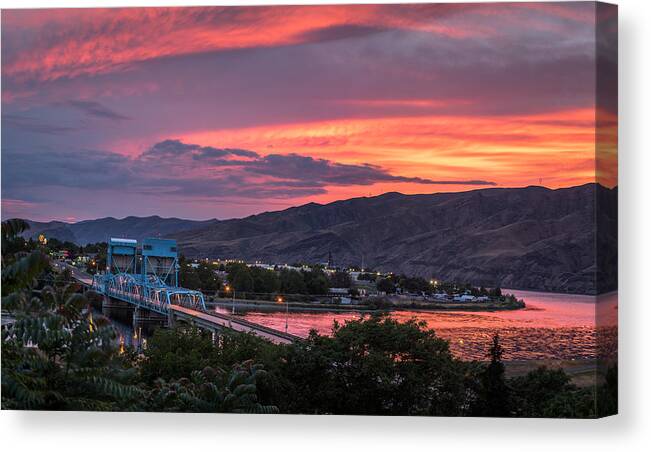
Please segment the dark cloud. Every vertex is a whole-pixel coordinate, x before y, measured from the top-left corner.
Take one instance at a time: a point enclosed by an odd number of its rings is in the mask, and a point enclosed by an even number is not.
[[[287,199],[325,194],[330,186],[365,186],[383,182],[401,182],[428,185],[496,185],[492,182],[473,180],[450,181],[390,174],[386,169],[371,164],[344,164],[297,154],[259,156],[256,152],[239,149],[223,149],[184,143],[178,140],[165,140],[155,144],[138,158],[130,158],[120,154],[98,150],[37,150],[11,147],[3,148],[2,187],[8,197],[15,197],[27,190],[47,191],[48,187],[79,188],[90,190],[115,190],[159,196],[183,196],[206,199],[222,198]],[[244,156],[248,159],[226,160],[220,156]],[[179,164],[187,165],[190,169],[186,171],[178,171]],[[156,156],[156,165],[150,164]],[[228,172],[222,169],[229,165]]]
[[[368,26],[349,24],[347,25],[339,25],[313,29],[300,34],[297,38],[300,42],[322,42],[361,37],[384,32],[389,29],[385,27]]]
[[[228,148],[216,148],[208,146],[202,146],[195,144],[186,144],[177,139],[168,139],[155,144],[142,154],[141,158],[145,159],[161,157],[177,157],[190,156],[195,160],[201,161],[203,160],[220,159],[227,156],[248,157],[252,158],[260,156],[255,152],[247,150]]]
[[[57,135],[69,132],[76,130],[76,128],[67,126],[61,126],[45,123],[33,117],[9,114],[2,114],[2,124],[3,128],[8,126],[25,131],[35,133]]]
[[[184,143],[175,139],[168,139],[155,144],[139,158],[145,162],[153,157],[165,157],[177,159],[190,159],[205,168],[232,167],[244,174],[268,176],[282,181],[275,186],[325,187],[329,185],[348,186],[370,185],[382,182],[394,182],[415,183],[427,185],[479,185],[486,186],[495,185],[494,182],[479,180],[457,180],[451,181],[393,175],[383,168],[373,164],[345,164],[298,154],[271,154],[261,157],[257,152],[240,149],[216,148]],[[247,159],[231,159],[232,156],[239,157],[247,157]]]
[[[462,180],[454,181],[436,180],[425,178],[400,176],[392,175],[379,166],[368,164],[345,164],[333,162],[325,159],[316,159],[309,156],[294,154],[284,155],[273,154],[248,162],[242,162],[243,168],[247,171],[277,178],[304,182],[316,186],[339,185],[343,186],[354,185],[370,185],[381,182],[407,182],[431,185],[496,185],[492,182],[477,180]]]
[[[116,121],[128,120],[132,118],[123,115],[112,110],[98,102],[94,101],[82,101],[78,100],[68,102],[68,105],[83,112],[89,116]]]

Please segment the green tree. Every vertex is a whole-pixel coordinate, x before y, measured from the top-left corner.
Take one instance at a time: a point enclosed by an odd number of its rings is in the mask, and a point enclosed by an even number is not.
[[[204,263],[200,263],[196,271],[198,278],[200,281],[200,289],[208,291],[215,291],[220,289],[221,285],[221,281],[216,274],[213,268],[209,265]]]
[[[185,267],[181,266],[179,273],[179,283],[181,287],[183,287],[194,290],[200,290],[202,283],[198,273],[191,267]]]
[[[469,405],[469,395],[465,389],[466,366],[452,357],[446,341],[436,337],[433,331],[426,328],[424,323],[413,320],[402,323],[387,317],[378,317],[348,322],[343,326],[335,325],[332,337],[325,337],[312,332],[308,339],[289,348],[285,364],[286,378],[293,383],[292,396],[287,405],[282,407],[282,411],[308,413],[411,415],[463,415]]]
[[[15,292],[2,299],[3,307],[15,318],[15,322],[2,331],[2,409],[87,410],[104,410],[127,409],[137,398],[139,391],[131,384],[134,372],[130,370],[113,345],[115,338],[115,330],[103,316],[92,316],[87,295],[76,293],[77,288],[70,284],[60,288],[45,287],[41,297],[31,297],[28,290]]]
[[[328,294],[329,284],[328,278],[321,268],[315,268],[310,271],[302,272],[308,294],[317,295]]]
[[[388,294],[391,294],[396,292],[396,287],[393,281],[389,278],[383,278],[379,280],[378,280],[376,284],[377,289]]]
[[[247,268],[238,271],[233,274],[229,274],[229,278],[232,285],[235,291],[244,292],[254,292],[254,280],[250,270]]]
[[[275,271],[262,268],[254,267],[251,271],[254,283],[254,291],[260,293],[277,293],[280,289],[280,279]]]
[[[341,288],[347,288],[351,287],[351,277],[347,272],[337,271],[331,275],[330,280],[330,287]]]
[[[217,358],[217,352],[213,346],[211,337],[205,333],[195,328],[170,330],[159,328],[148,341],[147,347],[144,352],[144,358],[140,365],[142,378],[149,383],[153,383],[156,379],[161,378],[167,381],[189,376],[195,370],[200,370],[207,366],[214,365]]]
[[[553,412],[558,409],[561,402],[560,394],[566,401],[565,392],[577,390],[571,383],[569,376],[561,369],[552,369],[542,366],[523,376],[510,379],[508,384],[511,388],[511,404],[515,411],[515,415],[523,417],[533,417],[554,416]],[[568,415],[567,410],[559,410],[557,415]]]
[[[511,415],[510,402],[510,392],[505,379],[505,368],[502,359],[503,350],[499,340],[499,335],[495,333],[488,355],[491,359],[482,376],[482,402],[481,407],[482,411],[481,415],[495,417],[503,417]]]
[[[278,408],[272,405],[263,405],[258,402],[256,380],[265,373],[263,367],[250,362],[246,362],[236,366],[229,372],[209,367],[192,372],[189,378],[182,378],[169,382],[161,379],[156,381],[153,389],[148,393],[144,403],[144,409],[155,411],[194,412],[224,412],[270,414],[278,412]]]
[[[307,287],[304,280],[303,276],[300,272],[293,270],[283,269],[280,273],[280,288],[281,292],[288,294],[307,294]]]

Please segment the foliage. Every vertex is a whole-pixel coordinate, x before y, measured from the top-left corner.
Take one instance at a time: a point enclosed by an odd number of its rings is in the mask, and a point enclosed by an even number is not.
[[[479,414],[483,416],[491,416],[504,417],[511,415],[510,404],[510,391],[506,383],[505,374],[505,368],[502,359],[503,350],[499,342],[499,335],[495,333],[488,356],[492,359],[481,376],[482,390],[481,388],[482,402],[479,407]]]
[[[331,287],[342,288],[347,288],[351,287],[351,283],[352,283],[350,275],[346,272],[338,271],[331,275],[330,280]]]
[[[114,329],[104,317],[91,315],[88,296],[76,293],[77,288],[70,284],[61,288],[45,287],[40,297],[31,297],[28,291],[15,292],[3,299],[3,307],[15,317],[15,323],[3,330],[2,375],[2,407],[9,409],[85,410],[99,410],[128,409],[140,392],[130,383],[134,373],[118,355],[112,343],[115,337]]]
[[[420,321],[401,322],[381,315],[334,325],[331,337],[311,332],[307,339],[290,345],[276,345],[249,334],[223,333],[215,342],[210,335],[195,329],[157,330],[142,355],[117,349],[115,330],[104,317],[94,314],[90,308],[95,292],[79,293],[79,286],[69,283],[69,275],[62,273],[50,278],[47,257],[39,250],[20,249],[13,254],[3,254],[2,285],[2,306],[15,320],[2,330],[2,409],[187,411],[205,412],[373,414],[398,415],[592,417],[617,412],[617,367],[610,368],[598,388],[576,388],[564,371],[541,367],[521,377],[506,379],[499,336],[495,335],[491,344],[489,364],[459,361],[452,356],[448,344]],[[266,270],[231,265],[229,273],[249,275],[254,288],[275,287],[290,294],[323,289],[321,268],[306,272],[282,270],[279,274]],[[3,242],[26,243],[17,237],[25,226],[11,221],[2,225]],[[50,285],[43,287],[37,285],[44,273]],[[395,277],[378,280],[378,286],[386,281],[395,287]]]
[[[314,295],[320,295],[328,293],[328,290],[331,285],[329,281],[327,276],[321,268],[314,268],[310,271],[305,271],[301,272],[304,280],[307,291],[307,293]]]
[[[275,271],[257,267],[252,267],[250,271],[253,281],[253,290],[257,293],[277,293],[280,289],[280,279]]]
[[[160,378],[168,381],[188,376],[194,371],[214,364],[217,353],[209,336],[199,330],[193,328],[172,330],[164,329],[157,329],[154,334],[149,340],[140,367],[142,379],[146,382],[151,383]]]
[[[564,371],[560,369],[552,369],[542,366],[521,377],[516,377],[510,380],[510,385],[513,391],[513,406],[518,416],[525,417],[540,417],[552,411],[558,411],[561,400],[558,396],[576,388],[570,383],[570,379]],[[561,410],[562,414],[567,414],[566,410]]]
[[[358,275],[357,279],[360,281],[366,281],[375,282],[378,278],[378,274],[374,273],[363,272]]]
[[[396,291],[396,287],[393,281],[389,278],[384,278],[377,281],[376,286],[378,290],[384,292],[388,294],[395,293]]]
[[[398,285],[405,291],[412,293],[428,292],[431,291],[431,287],[428,281],[421,277],[410,277],[402,275],[399,280]]]
[[[387,317],[373,317],[369,319],[348,322],[343,326],[335,325],[332,337],[319,336],[313,332],[306,341],[295,345],[289,349],[284,370],[288,380],[294,384],[291,400],[286,400],[286,410],[290,412],[314,413],[352,414],[421,415],[461,415],[466,413],[468,397],[464,383],[469,366],[452,358],[447,342],[436,337],[433,331],[425,328],[423,323],[412,321],[402,323]]]
[[[277,407],[270,405],[263,405],[258,402],[256,380],[265,374],[261,365],[255,365],[249,361],[236,366],[229,372],[209,367],[192,372],[188,378],[181,378],[170,382],[160,379],[155,382],[153,388],[147,395],[143,404],[143,409],[150,411],[211,412],[257,413],[262,414],[278,413]]]
[[[179,260],[179,285],[186,288],[196,290],[200,290],[212,292],[220,289],[222,284],[221,281],[215,272],[217,270],[217,266],[203,262],[192,265],[185,260],[182,256]]]
[[[12,294],[8,296],[16,296],[17,292],[37,285],[37,278],[45,271],[49,268],[49,260],[44,254],[37,250],[18,258],[12,259],[8,259],[8,263],[4,263],[2,270],[2,295]]]
[[[291,294],[307,294],[307,287],[302,273],[294,270],[284,269],[281,270],[279,275],[280,279],[280,289],[282,293]]]
[[[2,287],[8,293],[2,299],[3,314],[11,320],[2,330],[2,409],[62,410],[168,410],[254,412],[266,413],[277,412],[276,407],[258,403],[256,381],[265,374],[261,366],[246,362],[237,365],[229,372],[206,370],[201,374],[197,370],[206,358],[203,354],[218,356],[219,352],[207,338],[195,331],[180,333],[175,331],[159,335],[149,356],[141,360],[133,353],[121,353],[116,344],[116,331],[107,319],[92,312],[91,299],[100,295],[93,292],[79,293],[80,286],[67,282],[70,276],[63,273],[52,279],[53,285],[35,291],[36,276],[49,267],[47,260],[38,250],[24,257],[3,255]],[[22,226],[16,222],[2,222],[3,240],[14,240]],[[148,383],[153,373],[184,376],[169,383],[158,379],[153,387]],[[189,375],[194,379],[186,384],[184,375]]]
[[[25,220],[19,219],[9,219],[1,223],[1,233],[2,259],[3,267],[8,261],[10,262],[17,253],[24,253],[34,248],[34,242],[26,242],[20,235],[31,227],[29,225]]]

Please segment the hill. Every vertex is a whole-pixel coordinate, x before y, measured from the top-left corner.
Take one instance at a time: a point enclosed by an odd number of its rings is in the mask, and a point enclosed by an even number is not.
[[[233,258],[274,263],[325,262],[331,252],[338,266],[363,266],[378,270],[467,282],[479,285],[577,293],[600,293],[616,289],[617,282],[617,188],[611,189],[595,184],[553,190],[542,187],[480,189],[466,192],[413,195],[394,193],[339,201],[324,205],[312,203],[275,212],[268,212],[240,219],[196,221],[173,218],[148,217],[106,218],[69,224],[60,222],[32,223],[31,237],[43,232],[48,236],[83,244],[105,240],[111,235],[139,239],[158,236],[178,239],[180,251],[188,257]]]
[[[121,219],[110,217],[82,221],[74,223],[67,223],[58,221],[44,222],[36,222],[28,220],[30,228],[24,235],[28,238],[35,238],[43,232],[47,237],[76,243],[80,245],[105,241],[110,237],[127,237],[141,240],[146,237],[166,237],[174,233],[189,229],[208,226],[217,220],[197,221],[174,218],[162,218],[158,216],[140,217],[131,216]]]
[[[270,212],[239,219],[215,222],[206,227],[173,234],[184,253],[191,257],[239,258],[277,263],[306,262],[325,262],[330,251],[337,265],[361,265],[378,270],[469,282],[479,285],[578,293],[603,292],[616,289],[617,189],[607,189],[595,183],[571,188],[553,190],[541,187],[505,189],[484,189],[466,192],[417,195],[387,193],[376,197],[351,199],[323,205],[313,203],[277,212]],[[597,212],[600,218],[599,243],[602,251],[598,257],[595,249]],[[595,281],[597,257],[601,264],[600,285]],[[595,207],[598,198],[600,209]]]

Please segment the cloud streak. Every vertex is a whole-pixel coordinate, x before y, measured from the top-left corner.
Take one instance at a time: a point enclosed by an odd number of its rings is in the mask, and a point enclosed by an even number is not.
[[[438,180],[429,178],[394,175],[380,166],[366,163],[360,164],[337,163],[326,159],[302,155],[296,153],[282,154],[270,154],[263,156],[254,151],[239,149],[219,148],[184,143],[177,139],[168,139],[155,144],[138,157],[138,161],[147,161],[153,158],[169,158],[174,165],[189,159],[198,162],[205,169],[219,170],[224,167],[229,167],[229,172],[238,171],[244,176],[266,176],[274,179],[273,185],[278,186],[285,184],[287,188],[299,186],[303,188],[307,187],[350,186],[365,186],[383,182],[412,183],[426,185],[462,185],[495,186],[496,182],[480,180]],[[231,157],[247,157],[242,159]]]
[[[355,5],[247,7],[126,8],[79,10],[8,10],[3,13],[3,41],[10,40],[3,55],[3,76],[25,81],[42,81],[127,70],[135,63],[152,59],[206,52],[276,47],[361,37],[391,29],[414,31],[452,39],[473,39],[504,34],[505,22],[512,28],[514,23],[523,22],[530,29],[536,30],[553,28],[556,32],[567,32],[569,22],[575,26],[577,17],[582,21],[591,19],[585,8],[578,8],[574,5],[537,6],[536,11],[526,5],[510,4],[478,5]],[[39,30],[38,35],[26,35],[25,30]],[[487,13],[493,17],[489,23],[482,19]],[[263,29],[265,33],[253,33],[249,30]]]
[[[468,190],[484,186],[523,186],[540,183],[555,188],[594,181],[596,137],[605,162],[614,162],[617,154],[616,84],[616,16],[604,15],[590,2],[544,3],[496,3],[480,4],[440,4],[226,7],[9,10],[2,13],[2,188],[5,198],[37,203],[12,208],[48,210],[52,215],[81,217],[141,213],[145,209],[161,215],[233,216],[313,201],[321,203],[390,191],[414,193]],[[616,184],[616,172],[600,169],[596,176]],[[596,86],[595,67],[599,67],[600,85]],[[600,131],[595,135],[595,117]]]
[[[68,102],[68,105],[84,113],[89,116],[115,121],[122,121],[131,119],[130,117],[123,115],[112,110],[98,102],[94,101],[88,101],[76,100]]]

